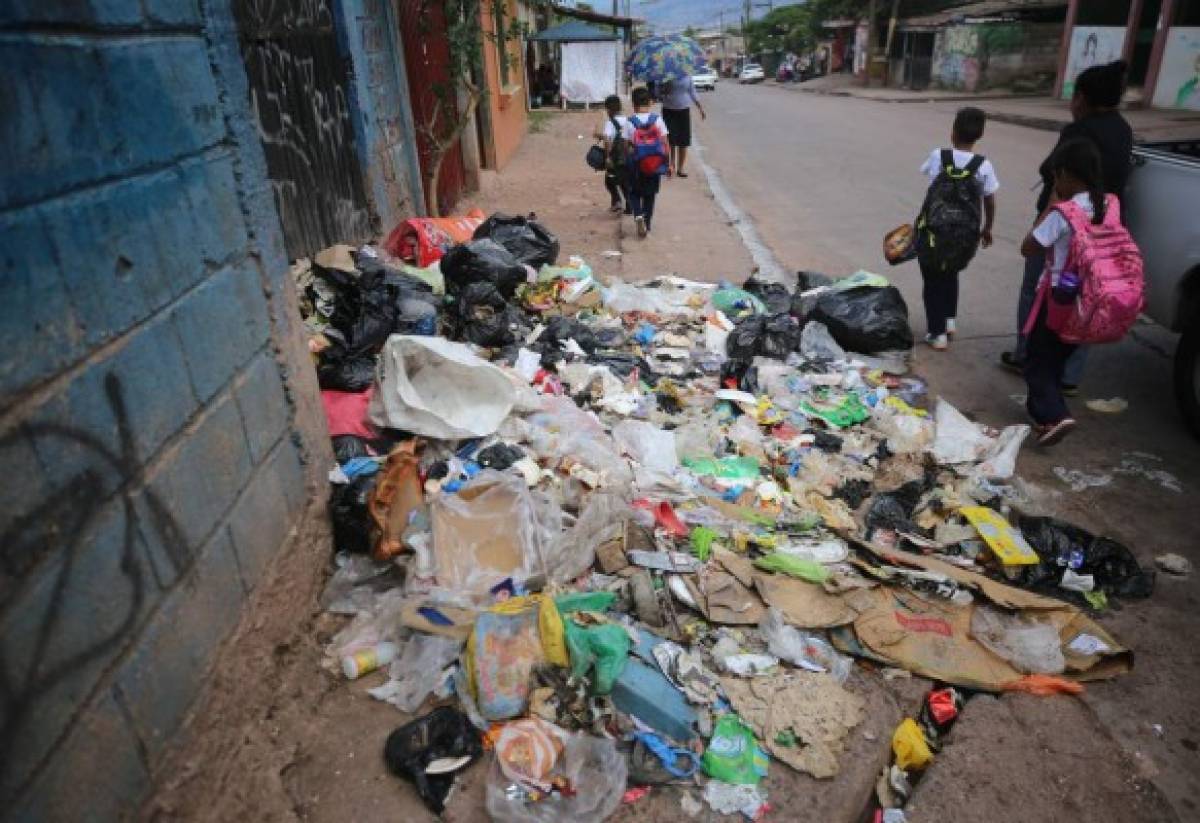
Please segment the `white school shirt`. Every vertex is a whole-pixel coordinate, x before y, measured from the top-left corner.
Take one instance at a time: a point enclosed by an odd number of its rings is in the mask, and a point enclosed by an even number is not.
[[[1056,286],[1065,265],[1069,252],[1071,239],[1073,232],[1070,225],[1060,212],[1053,210],[1047,216],[1032,232],[1033,238],[1044,248],[1048,249],[1046,270],[1050,275],[1050,283],[1052,287]],[[1073,196],[1072,201],[1082,208],[1086,215],[1090,218],[1094,216],[1094,207],[1090,196],[1086,191]]]
[[[983,196],[993,195],[1000,187],[994,168],[990,160],[985,159],[976,173],[976,178],[981,184]],[[935,148],[921,167],[919,171],[932,181],[937,178],[942,169],[941,154],[943,149]],[[953,148],[953,158],[956,166],[961,169],[965,168],[975,154]]]
[[[612,118],[605,121],[602,132],[604,139],[611,141],[617,136],[617,132],[613,125],[613,120],[615,120],[621,130],[622,135],[625,135],[628,128],[627,118],[622,115],[617,115]]]

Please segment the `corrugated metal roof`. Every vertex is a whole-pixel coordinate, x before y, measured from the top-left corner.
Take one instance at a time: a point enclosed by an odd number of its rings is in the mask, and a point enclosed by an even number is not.
[[[619,39],[617,35],[610,31],[592,26],[579,20],[570,21],[547,29],[529,37],[531,41],[550,42],[579,42],[610,41]]]
[[[1066,0],[981,0],[977,2],[965,3],[955,7],[934,13],[912,17],[903,18],[900,22],[901,28],[922,27],[935,27],[958,21],[968,21],[995,18],[1019,18],[1022,12],[1044,11],[1056,8],[1065,8],[1068,4]]]

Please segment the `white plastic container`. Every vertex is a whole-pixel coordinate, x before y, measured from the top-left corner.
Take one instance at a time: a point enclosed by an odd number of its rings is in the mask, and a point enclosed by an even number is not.
[[[391,642],[382,642],[373,646],[343,657],[342,662],[342,669],[344,674],[348,679],[353,680],[388,664],[395,659],[398,653],[398,645]]]

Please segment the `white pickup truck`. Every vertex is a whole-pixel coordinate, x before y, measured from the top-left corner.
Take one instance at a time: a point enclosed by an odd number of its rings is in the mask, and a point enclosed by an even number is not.
[[[1196,435],[1200,437],[1200,139],[1139,144],[1134,150],[1134,167],[1128,182],[1123,205],[1125,221],[1141,250],[1145,264],[1147,315],[1156,322],[1173,331],[1182,333],[1175,355],[1174,378],[1176,397],[1185,420]]]

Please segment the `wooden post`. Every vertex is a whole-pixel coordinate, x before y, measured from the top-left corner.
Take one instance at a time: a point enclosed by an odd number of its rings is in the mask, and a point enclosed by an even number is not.
[[[883,85],[886,87],[890,85],[890,55],[893,43],[894,36],[898,21],[898,12],[900,0],[893,0],[892,5],[885,47],[883,56],[885,61],[884,76],[884,80]]]
[[[1061,98],[1063,87],[1065,83],[1065,76],[1067,69],[1073,31],[1077,19],[1080,0],[1070,0],[1064,27],[1059,62],[1058,72],[1054,88],[1054,95],[1055,99]]]
[[[868,9],[868,30],[865,48],[865,65],[862,85],[869,88],[870,82],[870,73],[875,41],[875,32],[876,0],[869,0]]]
[[[1144,106],[1148,107],[1152,106],[1168,33],[1175,16],[1176,0],[1163,0],[1149,62],[1147,74],[1143,89]]]
[[[1141,16],[1144,8],[1144,0],[1131,0],[1130,7],[1130,12],[1127,20],[1126,35],[1122,52],[1122,58],[1127,64],[1131,63],[1139,29]]]

